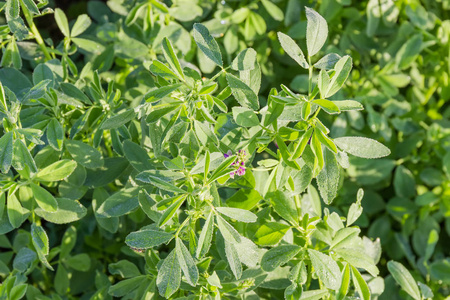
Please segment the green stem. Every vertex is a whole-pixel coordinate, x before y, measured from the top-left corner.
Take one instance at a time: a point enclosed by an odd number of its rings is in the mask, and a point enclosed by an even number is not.
[[[308,95],[310,98],[312,91],[312,82],[313,72],[313,68],[311,64],[311,58],[308,54],[309,73],[309,82]]]
[[[178,236],[180,232],[185,226],[189,221],[191,217],[192,216],[190,216],[186,218],[180,226],[175,234],[175,237],[179,237]]]
[[[44,54],[46,62],[47,61],[53,59],[48,51],[43,39],[38,30],[33,20],[33,18],[31,14],[25,6],[24,6],[22,1],[20,1],[24,15],[33,35],[34,35],[36,41],[40,47]]]

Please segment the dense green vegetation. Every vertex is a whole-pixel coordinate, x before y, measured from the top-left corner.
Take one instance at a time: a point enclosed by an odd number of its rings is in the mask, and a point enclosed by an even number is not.
[[[196,1],[120,0],[54,3],[30,0],[10,0],[0,3],[0,55],[0,299],[286,299],[450,299],[450,42],[450,0],[319,0]]]

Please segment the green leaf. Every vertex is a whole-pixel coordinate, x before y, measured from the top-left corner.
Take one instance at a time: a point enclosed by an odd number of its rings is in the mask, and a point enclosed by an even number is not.
[[[26,172],[36,173],[37,172],[37,168],[34,160],[29,151],[27,147],[20,139],[16,139],[14,142],[13,151],[14,152],[12,166],[17,170],[26,170]]]
[[[97,210],[98,216],[103,218],[118,217],[129,213],[139,207],[138,196],[139,190],[142,188],[138,187],[132,187],[130,188],[122,189],[105,200],[100,206]]]
[[[234,246],[234,244],[227,240],[225,240],[225,252],[228,263],[236,279],[239,280],[242,276],[242,265],[237,252]]]
[[[359,272],[356,268],[352,266],[351,269],[352,277],[355,288],[358,292],[359,295],[362,300],[370,300],[371,296],[369,288],[367,284]]]
[[[292,197],[287,196],[286,194],[278,190],[273,192],[267,193],[266,198],[271,203],[274,210],[284,219],[294,224],[298,224],[298,215],[296,206],[294,201]]]
[[[150,171],[145,171],[140,173],[136,176],[137,181],[138,180],[144,182],[149,183],[163,190],[172,192],[177,193],[186,193],[186,191],[182,189],[171,183],[170,182],[181,178],[185,176],[178,177],[181,174],[173,172],[161,173],[157,173]],[[169,174],[174,174],[178,174],[177,177],[169,177],[161,176],[161,174]]]
[[[55,19],[56,22],[59,28],[65,37],[70,37],[70,33],[69,26],[67,18],[65,14],[61,9],[57,8],[56,8],[54,13]]]
[[[57,201],[56,200],[53,196],[53,195],[43,188],[31,182],[30,185],[35,200],[39,207],[40,207],[44,210],[49,212],[53,212],[57,211],[58,207]]]
[[[360,102],[352,100],[336,100],[332,102],[338,107],[340,111],[346,111],[363,110],[364,108],[362,104]]]
[[[54,212],[50,212],[39,208],[35,209],[35,213],[49,222],[57,224],[65,224],[77,221],[83,218],[87,214],[87,210],[81,203],[76,200],[69,199],[63,198],[55,198],[58,206],[58,210]]]
[[[397,196],[405,198],[414,198],[416,195],[416,183],[413,175],[411,171],[402,165],[401,165],[396,168],[394,175],[394,179],[393,183],[395,192]]]
[[[63,91],[65,95],[76,99],[86,104],[91,104],[91,100],[78,88],[74,85],[70,83],[60,83],[60,87],[62,91]],[[42,65],[45,66],[47,65]]]
[[[329,83],[327,91],[324,96],[326,98],[330,97],[336,93],[342,87],[349,75],[352,68],[352,59],[349,55],[342,57],[336,64],[334,68],[335,72],[334,76],[331,79],[330,83]]]
[[[221,67],[223,66],[222,57],[219,46],[215,40],[210,34],[207,28],[203,25],[199,23],[195,23],[193,26],[193,36],[196,43],[199,49],[212,61],[217,65]]]
[[[396,64],[400,70],[404,70],[411,66],[411,65],[418,57],[422,49],[423,39],[423,35],[420,33],[406,39],[408,40],[403,44],[396,54],[395,59]]]
[[[269,222],[261,225],[255,233],[254,235],[255,243],[261,246],[273,246],[279,243],[284,236],[291,227],[291,226],[284,224],[276,222]]]
[[[13,263],[13,268],[16,270],[20,271],[21,273],[25,273],[33,264],[37,257],[36,253],[32,250],[31,249],[26,247],[22,247],[18,252],[15,257]]]
[[[20,10],[19,0],[8,0],[10,1],[6,1],[6,15],[9,23],[9,20],[19,18]]]
[[[345,264],[344,268],[342,271],[342,281],[338,292],[336,296],[336,300],[343,300],[348,293],[350,285],[350,269],[349,264]]]
[[[313,267],[317,275],[327,288],[335,290],[339,289],[342,280],[341,273],[339,267],[335,261],[331,257],[320,252],[312,249],[308,249],[308,251],[311,261]]]
[[[312,137],[310,144],[311,149],[314,154],[314,166],[313,170],[314,178],[321,171],[324,166],[324,161],[322,144],[321,144],[319,139],[317,138],[317,134],[313,134]]]
[[[25,208],[24,209],[14,193],[13,195],[8,195],[7,202],[7,212],[9,221],[11,225],[15,228],[19,228],[24,221],[25,221],[29,214],[29,210]]]
[[[174,249],[164,260],[159,269],[156,282],[160,295],[166,298],[168,298],[177,291],[180,286],[181,278],[181,269],[177,257],[176,252]]]
[[[342,57],[335,53],[329,53],[323,57],[318,61],[314,64],[314,67],[318,69],[324,70],[328,70],[332,69],[339,60]]]
[[[343,227],[339,228],[334,237],[330,245],[330,249],[336,248],[340,248],[351,247],[356,244],[358,243],[358,235],[360,234],[360,230],[359,228],[351,227],[341,228]],[[330,219],[329,217],[328,222]]]
[[[152,111],[148,115],[145,120],[149,123],[152,123],[157,121],[163,117],[164,116],[172,112],[177,112],[177,110],[181,108],[180,103],[176,102],[174,103],[165,103],[156,105],[152,107]]]
[[[235,98],[241,106],[243,106],[254,110],[258,110],[259,106],[258,97],[254,91],[245,83],[234,75],[227,73],[226,78],[229,86]]]
[[[231,156],[227,158],[215,169],[208,181],[208,183],[212,183],[213,182],[217,179],[227,174],[228,174],[228,168],[236,159],[236,157],[235,156]]]
[[[303,68],[307,69],[310,67],[309,66],[301,49],[295,42],[292,38],[285,34],[278,31],[277,36],[278,34],[278,39],[281,45],[285,52]]]
[[[262,3],[265,8],[272,18],[276,20],[277,21],[283,21],[284,17],[284,13],[283,12],[277,5],[273,3],[269,0],[262,0]]]
[[[69,227],[68,227],[63,236],[62,237],[60,250],[61,248],[61,250],[59,254],[61,259],[65,259],[64,258],[69,256],[70,253],[74,247],[76,243],[77,237],[77,229],[73,225]]]
[[[321,299],[329,293],[328,290],[324,289],[322,290],[311,290],[302,292],[302,295],[299,300],[319,300]]]
[[[76,255],[68,257],[66,260],[67,265],[71,268],[78,271],[85,272],[89,271],[91,264],[91,260],[88,254],[86,253],[81,253]]]
[[[388,269],[391,274],[395,280],[400,286],[403,290],[407,292],[411,297],[417,300],[422,299],[419,289],[416,282],[408,270],[400,263],[391,260],[387,264]]]
[[[12,288],[9,294],[9,298],[7,299],[13,300],[17,300],[22,299],[25,295],[27,290],[28,284],[18,284]]]
[[[99,42],[93,40],[82,38],[71,38],[72,41],[80,48],[88,52],[93,53],[99,55],[103,52],[105,51],[105,47]]]
[[[63,128],[58,120],[54,119],[53,119],[48,123],[47,128],[47,138],[50,146],[54,149],[61,152],[63,143],[64,137],[64,132]]]
[[[236,229],[232,226],[219,215],[216,216],[217,221],[217,225],[219,229],[219,230],[223,237],[225,241],[227,241],[233,244],[237,244],[241,242],[241,236]]]
[[[360,188],[358,191],[357,203],[352,203],[349,209],[347,216],[347,224],[345,225],[349,226],[355,222],[360,216],[362,213],[363,209],[361,205],[361,201],[364,195],[364,191]]]
[[[229,207],[233,207],[247,210],[251,210],[262,198],[258,191],[257,191],[253,189],[240,189],[239,191],[234,194],[229,198],[228,198],[226,202]]]
[[[175,72],[180,80],[184,80],[184,76],[183,71],[174,50],[170,40],[165,37],[162,42],[163,52],[167,62],[168,62],[171,67]]]
[[[241,107],[232,107],[233,117],[235,121],[239,126],[248,127],[258,126],[260,122],[256,114],[251,110],[247,108]]]
[[[338,107],[334,102],[324,99],[315,99],[317,100],[313,100],[312,102],[320,106],[323,110],[329,114],[336,114],[340,113],[340,109]]]
[[[207,219],[205,223],[202,228],[198,241],[198,245],[196,251],[196,258],[198,259],[202,257],[209,251],[214,230],[214,215],[212,211],[209,214]]]
[[[257,221],[257,216],[251,212],[247,210],[238,208],[226,207],[216,207],[215,209],[222,214],[223,214],[229,217],[238,221],[248,223],[252,223]]]
[[[320,172],[316,178],[320,194],[322,198],[327,205],[331,204],[337,194],[339,183],[340,173],[340,169],[334,154],[326,149],[324,153],[325,164],[323,169]]]
[[[0,139],[0,163],[1,171],[6,174],[9,170],[11,166],[13,157],[13,145],[14,141],[13,132],[6,132]]]
[[[128,109],[126,111],[111,117],[101,124],[100,129],[106,130],[111,129],[115,129],[120,127],[126,124],[130,121],[134,119],[136,115],[134,111],[134,109]]]
[[[207,282],[211,285],[215,287],[223,288],[222,287],[219,277],[217,275],[216,271],[212,271],[214,272],[207,278]]]
[[[142,171],[152,169],[153,165],[150,163],[150,159],[146,151],[141,147],[135,143],[129,140],[125,140],[123,143],[123,148],[125,156],[133,167],[138,171]]]
[[[314,132],[315,137],[320,141],[320,143],[327,147],[329,150],[333,152],[333,156],[338,153],[337,147],[336,146],[332,140],[323,132],[322,131],[320,127],[318,127]]]
[[[104,160],[101,154],[98,150],[93,147],[78,140],[66,140],[65,145],[68,151],[76,162],[82,165],[87,168],[92,169],[99,168],[104,165]]]
[[[127,260],[121,260],[116,263],[112,263],[108,265],[108,271],[113,275],[118,275],[122,277],[123,278],[129,278],[136,277],[141,275],[141,273],[138,268],[135,264]]]
[[[176,237],[176,244],[175,249],[178,262],[183,273],[188,283],[193,286],[197,284],[199,277],[199,273],[196,265],[189,251],[184,244],[183,241]]]
[[[78,16],[76,21],[71,31],[71,37],[75,37],[81,34],[87,30],[91,24],[92,22],[88,15],[87,14],[83,14]]]
[[[143,276],[139,276],[121,281],[109,287],[108,292],[109,295],[116,297],[123,297],[130,294],[140,286],[144,284],[148,284],[148,282],[147,275],[141,275]]]
[[[306,6],[305,9],[307,20],[307,24],[306,39],[307,43],[308,55],[311,56],[315,55],[322,47],[326,41],[328,34],[328,28],[326,20],[322,16],[312,9]]]
[[[178,76],[164,64],[161,62],[157,60],[153,60],[152,64],[150,67],[150,71],[156,76],[160,76],[166,78],[174,79],[178,79]]]
[[[173,238],[173,234],[163,231],[159,229],[144,229],[139,231],[133,232],[127,235],[125,242],[128,246],[139,249],[145,249],[154,247],[160,245],[169,241]]]
[[[63,264],[59,264],[54,278],[54,283],[55,289],[58,293],[63,295],[66,294],[68,289],[70,285],[70,276]]]
[[[281,245],[271,249],[264,254],[261,261],[261,267],[264,271],[269,272],[273,271],[280,266],[284,265],[300,252],[301,247],[296,245]]]
[[[184,84],[180,83],[177,83],[177,84],[168,85],[153,89],[144,95],[144,98],[146,102],[153,102],[158,101],[162,99],[178,89],[180,87]]]
[[[380,273],[374,262],[372,258],[365,253],[359,248],[345,248],[335,248],[335,252],[345,260],[355,267],[364,269],[369,272],[373,276],[375,277]]]
[[[256,58],[256,51],[252,48],[249,48],[242,50],[233,61],[231,65],[232,70],[241,71],[252,70],[255,68]]]
[[[321,98],[324,97],[327,92],[331,81],[327,71],[323,69],[319,72],[318,80],[318,84],[317,85],[319,89]]]
[[[346,152],[355,156],[366,158],[378,158],[382,157],[387,156],[391,153],[387,147],[380,143],[375,140],[363,137],[341,137],[333,140],[337,146]]]
[[[72,160],[64,159],[54,163],[39,171],[34,178],[35,180],[48,182],[55,181],[59,181],[65,179],[70,175],[71,175],[76,168],[78,164]]]
[[[33,246],[34,246],[41,261],[46,267],[53,271],[53,269],[46,259],[46,257],[49,253],[49,242],[48,237],[44,229],[40,226],[37,226],[34,222],[31,227],[31,234]]]
[[[178,199],[173,202],[164,212],[160,219],[159,218],[158,226],[160,226],[160,227],[167,223],[170,219],[171,220],[174,215],[178,210],[180,207],[184,202],[187,196],[187,194],[185,194],[177,197]]]

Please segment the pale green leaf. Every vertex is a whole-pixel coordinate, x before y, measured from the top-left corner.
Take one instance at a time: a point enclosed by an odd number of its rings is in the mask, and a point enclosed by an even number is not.
[[[338,264],[331,257],[318,251],[312,249],[308,249],[308,251],[311,261],[313,267],[317,275],[327,288],[335,290],[339,289],[342,280],[341,275],[342,277]]]
[[[306,6],[305,9],[307,20],[307,26],[306,39],[307,43],[308,55],[311,56],[315,55],[322,47],[326,41],[328,34],[328,28],[326,20],[322,16],[312,9]]]
[[[36,214],[49,222],[57,224],[64,224],[74,222],[79,220],[83,218],[87,214],[87,210],[81,203],[76,200],[69,199],[63,198],[55,198],[58,206],[58,209],[54,212],[49,212],[44,210],[40,208],[35,209]]]
[[[154,247],[160,245],[169,241],[173,238],[173,234],[157,229],[145,229],[130,233],[126,238],[125,242],[128,246],[139,249],[145,249]]]
[[[197,284],[199,277],[199,273],[196,265],[189,251],[184,244],[183,241],[176,237],[176,242],[175,249],[178,262],[183,273],[188,283],[193,286]]]
[[[219,46],[215,40],[210,34],[208,29],[203,25],[199,23],[195,23],[193,26],[193,36],[196,43],[199,49],[212,61],[217,65],[221,67],[223,66],[222,57]]]
[[[52,164],[39,171],[36,175],[34,179],[40,181],[58,181],[62,180],[66,178],[73,173],[77,166],[77,164],[74,160],[63,159]]]
[[[231,65],[231,68],[238,71],[242,71],[251,70],[255,68],[256,58],[256,51],[252,48],[248,48],[243,50],[236,56]]]
[[[307,69],[310,67],[309,66],[301,49],[292,38],[285,34],[280,32],[278,32],[278,39],[281,45],[285,52],[303,68]]]
[[[271,249],[264,254],[261,260],[261,267],[265,272],[270,272],[283,265],[290,261],[290,260],[300,252],[301,247],[296,245],[281,245]]]
[[[410,296],[416,300],[422,299],[419,289],[415,280],[410,273],[401,263],[392,260],[387,263],[388,270],[391,274],[395,280],[400,286],[403,290],[407,292]]]
[[[258,97],[254,91],[245,83],[242,80],[231,74],[227,73],[226,78],[229,86],[234,96],[240,105],[254,110],[257,110],[259,107]]]
[[[229,217],[238,221],[248,223],[252,223],[257,221],[257,216],[253,213],[247,210],[238,208],[226,207],[216,207],[215,209],[222,214],[223,214]]]
[[[56,200],[50,192],[49,192],[45,189],[31,182],[30,185],[35,200],[39,207],[48,212],[56,212],[58,208],[58,204]]]
[[[355,156],[366,158],[378,158],[388,156],[391,152],[387,147],[375,140],[363,137],[341,137],[333,140],[336,145],[344,151]]]
[[[180,286],[181,278],[181,269],[177,257],[176,252],[174,249],[164,260],[159,269],[156,282],[160,295],[168,299],[172,294],[176,292]]]

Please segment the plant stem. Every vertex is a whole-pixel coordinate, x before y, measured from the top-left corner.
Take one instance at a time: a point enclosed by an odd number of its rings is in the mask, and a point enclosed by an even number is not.
[[[312,89],[312,83],[313,71],[313,67],[311,65],[311,58],[308,54],[309,73],[309,81],[308,96],[311,97]]]
[[[31,14],[28,10],[23,4],[21,0],[20,2],[21,2],[22,9],[27,22],[34,36],[36,41],[40,47],[43,52],[45,57],[45,61],[51,60],[52,58],[49,52],[48,51],[43,39],[38,30],[33,20],[33,18]]]

